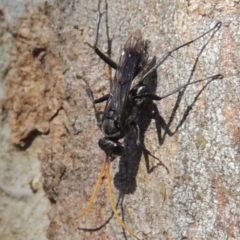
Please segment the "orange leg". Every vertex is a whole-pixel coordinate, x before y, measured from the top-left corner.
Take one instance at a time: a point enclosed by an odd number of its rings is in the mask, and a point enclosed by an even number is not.
[[[110,166],[110,160],[108,157],[106,160],[106,170],[108,182],[108,187],[110,199],[111,204],[113,212],[114,212],[114,214],[118,221],[125,230],[132,236],[137,239],[139,239],[125,224],[122,220],[117,211],[116,206],[115,208],[115,203],[112,189],[111,184]]]
[[[103,177],[106,170],[106,162],[107,164],[106,160],[101,170],[100,174],[98,178],[93,192],[89,202],[87,206],[83,212],[77,217],[76,216],[75,220],[80,218],[87,214],[87,213],[90,209],[92,205],[98,191],[100,185],[102,181],[102,177]]]

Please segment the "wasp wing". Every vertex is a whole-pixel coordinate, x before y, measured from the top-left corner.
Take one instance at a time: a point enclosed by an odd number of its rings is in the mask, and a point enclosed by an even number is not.
[[[146,43],[142,37],[141,30],[138,29],[130,36],[123,48],[118,66],[115,75],[114,79],[112,83],[111,92],[107,103],[105,108],[105,112],[108,112],[110,110],[114,110],[117,115],[115,120],[119,123],[119,127],[123,124],[125,117],[124,110],[126,114],[125,108],[131,84],[139,69],[145,60],[146,56]]]

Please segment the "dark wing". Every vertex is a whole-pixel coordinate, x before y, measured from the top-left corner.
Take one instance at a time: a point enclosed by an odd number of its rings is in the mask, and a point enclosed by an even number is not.
[[[146,54],[146,44],[142,37],[141,30],[138,29],[130,36],[123,48],[118,66],[116,70],[115,76],[113,81],[110,95],[108,101],[106,105],[105,111],[111,110],[109,109],[115,110],[118,119],[114,119],[119,122],[119,125],[121,125],[125,118],[125,114],[124,113],[129,91],[133,80],[136,75],[137,71],[144,61]]]

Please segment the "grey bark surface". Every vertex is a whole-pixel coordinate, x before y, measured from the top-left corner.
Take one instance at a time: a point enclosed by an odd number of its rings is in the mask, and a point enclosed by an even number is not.
[[[112,58],[117,62],[123,45],[129,36],[137,29],[141,29],[145,39],[149,40],[149,61],[155,56],[157,60],[165,53],[209,30],[218,21],[222,21],[222,27],[209,42],[200,57],[191,81],[208,77],[220,73],[225,77],[221,80],[215,80],[207,85],[203,82],[187,87],[181,98],[176,94],[159,102],[150,103],[142,109],[137,120],[141,127],[142,141],[147,149],[164,163],[169,172],[155,159],[142,153],[135,145],[135,134],[132,130],[125,139],[126,152],[124,156],[113,161],[111,167],[112,183],[119,212],[130,229],[141,239],[240,239],[239,220],[240,216],[239,143],[240,135],[239,102],[240,90],[239,85],[240,25],[240,3],[236,1],[149,1],[122,1],[108,1],[108,22],[109,34],[112,41]],[[11,143],[21,147],[21,154],[29,153],[31,163],[37,162],[37,152],[41,166],[45,196],[41,188],[37,191],[45,209],[31,220],[36,224],[30,228],[39,234],[30,235],[21,211],[35,210],[37,204],[23,201],[13,197],[3,186],[0,203],[5,215],[0,216],[4,239],[12,239],[13,231],[10,226],[17,217],[20,229],[25,229],[16,233],[17,239],[44,239],[45,234],[47,239],[133,239],[123,229],[112,214],[107,188],[104,180],[94,204],[89,213],[82,219],[74,220],[87,205],[100,170],[105,160],[105,156],[98,146],[98,140],[103,136],[97,125],[92,104],[86,93],[83,78],[88,82],[96,98],[109,92],[111,74],[105,64],[86,43],[93,44],[95,39],[97,5],[99,1],[65,1],[28,2],[13,8],[18,13],[13,18],[10,5],[1,0],[2,34],[3,47],[11,42],[10,47],[1,49],[6,59],[2,64],[1,84],[4,93],[1,98],[3,108],[2,115],[1,135],[5,136],[2,145],[8,144],[2,152],[1,165],[6,166],[9,161],[18,162],[26,167],[24,173],[17,168],[6,168],[4,174],[11,176],[19,175],[19,179],[25,179],[28,164],[16,157],[9,159],[10,133],[4,129],[11,128]],[[172,55],[157,71],[157,82],[156,93],[162,96],[188,81],[191,71],[201,49],[208,39],[206,37]],[[106,23],[106,14],[101,21],[98,47],[107,52]],[[154,171],[147,173],[146,166],[147,158]],[[16,200],[15,214],[9,211]],[[30,200],[37,196],[29,191]],[[18,154],[17,149],[11,148],[12,154]],[[167,134],[165,123],[169,127],[171,134]],[[51,200],[51,212],[47,200],[46,196]],[[100,104],[96,109],[103,110],[104,104]],[[13,216],[6,221],[7,214]],[[1,182],[6,183],[7,176]],[[32,173],[35,177],[39,172]]]

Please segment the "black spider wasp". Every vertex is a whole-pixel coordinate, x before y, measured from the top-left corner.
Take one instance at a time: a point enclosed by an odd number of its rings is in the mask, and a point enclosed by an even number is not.
[[[223,77],[220,74],[212,76],[208,78],[190,82],[161,97],[147,91],[143,81],[151,75],[154,71],[170,57],[172,53],[192,43],[206,35],[213,32],[208,41],[211,39],[221,26],[221,22],[218,22],[213,28],[196,38],[168,52],[151,68],[143,75],[137,84],[132,89],[131,86],[134,78],[142,72],[147,60],[147,42],[142,38],[141,30],[137,30],[129,37],[122,50],[119,63],[117,64],[98,49],[97,45],[100,22],[103,13],[100,13],[100,2],[99,0],[98,9],[98,14],[96,36],[96,40],[94,46],[91,46],[99,57],[111,67],[116,70],[114,78],[112,82],[110,93],[98,99],[94,99],[92,92],[87,82],[83,79],[86,84],[86,92],[94,104],[106,101],[106,105],[101,119],[94,105],[94,108],[97,120],[100,128],[104,135],[105,136],[98,141],[99,147],[106,153],[106,160],[102,168],[91,198],[87,207],[76,219],[85,215],[89,210],[96,195],[102,179],[105,174],[107,175],[109,192],[112,209],[119,222],[126,231],[131,235],[136,238],[135,234],[127,227],[118,214],[116,209],[111,186],[110,163],[114,158],[114,156],[121,156],[124,151],[124,147],[118,140],[123,139],[131,127],[134,127],[137,134],[137,145],[140,145],[140,129],[134,120],[134,116],[133,111],[140,107],[142,102],[145,99],[158,100],[158,101],[171,95],[190,85],[200,81],[207,80],[221,79]]]

